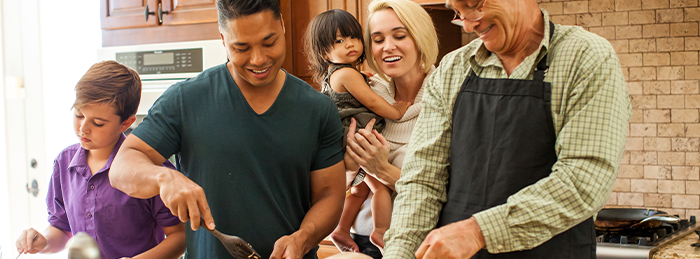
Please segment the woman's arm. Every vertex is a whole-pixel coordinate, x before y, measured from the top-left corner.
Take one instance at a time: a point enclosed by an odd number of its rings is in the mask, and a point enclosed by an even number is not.
[[[401,169],[389,163],[388,158],[390,147],[390,143],[377,131],[372,129],[374,122],[369,122],[364,129],[360,129],[356,134],[348,134],[348,143],[347,154],[369,174],[373,176],[386,186],[395,191],[395,183],[399,178],[401,173]],[[349,128],[349,132],[355,132],[356,126],[355,120],[352,120]]]
[[[350,68],[344,68],[337,71],[330,77],[330,86],[337,92],[344,92],[343,89],[351,94],[356,99],[370,110],[380,116],[388,119],[397,120],[403,117],[404,114],[411,104],[406,102],[398,102],[394,105],[390,104],[380,96],[373,92],[360,73],[354,69]],[[336,86],[343,86],[341,88]]]
[[[171,258],[175,259],[182,255],[185,251],[185,223],[180,223],[173,226],[163,228],[165,233],[166,237],[161,243],[149,250],[145,252],[133,257],[133,259],[150,258]]]

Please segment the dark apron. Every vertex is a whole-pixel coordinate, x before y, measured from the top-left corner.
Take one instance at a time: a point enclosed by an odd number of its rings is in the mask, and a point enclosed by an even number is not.
[[[469,218],[476,213],[506,203],[508,197],[528,186],[550,175],[553,166],[557,159],[554,146],[556,139],[551,112],[551,84],[543,81],[548,68],[546,55],[537,65],[533,80],[497,79],[479,78],[472,70],[463,83],[454,105],[451,147],[451,160],[447,190],[447,200],[441,212],[438,227]],[[578,225],[554,237],[534,249],[500,254],[490,254],[484,249],[471,258],[595,258],[595,232],[592,217]],[[546,211],[536,212],[538,217],[549,217]],[[550,40],[554,30],[554,24],[550,23]]]

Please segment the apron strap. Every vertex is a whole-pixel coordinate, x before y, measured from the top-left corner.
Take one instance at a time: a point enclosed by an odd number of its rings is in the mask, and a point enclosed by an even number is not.
[[[547,56],[546,54],[538,63],[534,73],[533,80],[542,82],[548,71]],[[552,39],[555,27],[556,26],[552,23],[554,22],[549,21],[550,29],[549,33],[549,37],[550,45],[552,40]]]

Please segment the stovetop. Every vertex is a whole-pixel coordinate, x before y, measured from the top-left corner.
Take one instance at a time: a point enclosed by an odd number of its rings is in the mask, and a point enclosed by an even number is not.
[[[598,259],[614,259],[618,258],[635,259],[650,258],[655,248],[670,242],[691,232],[700,227],[696,222],[695,216],[691,216],[690,219],[684,219],[677,223],[663,223],[660,227],[648,230],[617,232],[613,232],[597,233],[597,249],[596,254]]]

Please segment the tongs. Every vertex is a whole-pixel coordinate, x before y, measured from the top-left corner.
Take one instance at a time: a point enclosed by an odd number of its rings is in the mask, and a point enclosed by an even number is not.
[[[217,239],[218,238],[230,254],[234,257],[240,259],[248,258],[253,259],[260,259],[261,257],[252,247],[251,245],[241,238],[237,236],[233,236],[222,233],[215,229],[209,229],[206,225],[203,219],[200,219],[200,227],[204,228],[214,235]]]

